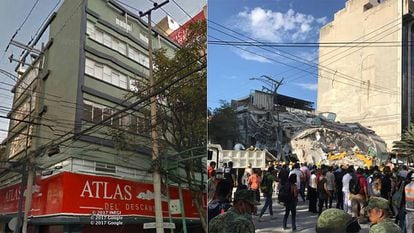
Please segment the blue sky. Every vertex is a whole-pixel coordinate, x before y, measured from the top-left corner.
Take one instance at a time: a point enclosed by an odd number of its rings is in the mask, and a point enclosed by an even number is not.
[[[215,45],[210,43],[208,47],[208,107],[213,109],[220,106],[220,100],[228,101],[247,96],[251,90],[257,89],[261,90],[263,83],[249,78],[267,75],[276,80],[284,79],[284,84],[279,89],[279,93],[315,102],[316,107],[317,91],[317,69],[318,51],[317,47],[305,48],[276,48],[268,47],[264,49],[250,46],[242,47]],[[309,0],[305,1],[297,0],[293,1],[283,0],[208,0],[209,20],[208,36],[209,41],[243,41],[255,41],[280,43],[319,42],[319,28],[333,20],[334,13],[345,7],[345,0]]]
[[[26,17],[37,0],[0,0],[0,69],[10,72],[15,74],[14,70],[16,63],[10,63],[7,58],[12,54],[17,58],[20,54],[22,50],[12,46],[4,53],[5,49],[12,36],[23,22]],[[57,4],[61,4],[62,0],[40,0],[26,21],[16,35],[15,40],[26,44],[35,34],[42,23]],[[201,11],[203,6],[207,4],[207,0],[174,0],[176,2],[171,1],[161,9],[153,13],[153,21],[157,22],[167,15],[164,10],[180,24],[183,24],[190,19],[175,3],[181,6],[190,16],[194,16]],[[12,100],[13,96],[10,91],[15,83],[12,79],[0,74],[0,116],[6,116],[12,105]],[[152,1],[160,3],[164,0],[116,0],[119,2],[125,3],[137,9],[144,11],[152,7]],[[0,143],[7,135],[8,125],[9,121],[0,117]],[[48,35],[46,32],[41,41],[47,41]],[[131,11],[137,13],[135,9],[130,8]],[[39,42],[37,48],[40,48],[41,42]]]

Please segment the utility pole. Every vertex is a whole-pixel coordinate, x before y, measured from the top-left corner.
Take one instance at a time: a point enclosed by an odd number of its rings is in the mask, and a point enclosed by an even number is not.
[[[277,140],[281,148],[281,157],[283,158],[284,153],[283,152],[282,143],[282,139],[283,137],[281,129],[279,113],[278,104],[278,96],[277,91],[279,87],[283,84],[283,78],[279,81],[276,80],[266,75],[263,75],[259,78],[251,78],[251,80],[258,80],[268,85],[270,88],[263,86],[262,89],[268,92],[272,93],[273,98],[272,99],[273,104],[272,109],[273,113],[276,109],[277,119]]]
[[[155,207],[155,215],[156,233],[164,233],[163,219],[163,215],[161,197],[161,181],[160,168],[159,155],[158,134],[156,124],[157,126],[157,97],[153,95],[150,99],[151,103],[150,109],[151,127],[152,154],[153,174],[154,197]],[[154,93],[155,89],[155,80],[153,76],[153,70],[152,47],[152,36],[151,15],[152,11],[157,9],[170,2],[167,0],[160,4],[154,3],[154,7],[150,9],[145,12],[139,12],[140,17],[147,16],[148,20],[148,34],[147,32],[148,38],[149,68],[150,93]]]
[[[37,100],[33,99],[34,85],[32,85],[28,88],[30,89],[29,98],[29,109],[26,138],[25,143],[25,152],[24,159],[27,163],[22,166],[22,182],[20,186],[20,196],[18,209],[17,222],[15,230],[16,233],[27,233],[28,218],[31,207],[32,199],[32,192],[33,182],[35,175],[35,168],[34,164],[35,156],[33,153],[28,154],[29,142],[29,138],[32,133],[30,129],[32,121],[32,113],[33,101]],[[34,48],[34,46],[30,47],[16,41],[12,40],[11,39],[10,44],[36,54],[39,55],[43,55],[42,51]],[[21,65],[28,65],[32,70],[39,68],[31,65],[33,64],[26,64],[23,59],[21,60],[14,59],[12,54],[9,58],[10,62],[16,61]],[[24,215],[22,220],[22,208],[23,199],[25,199]],[[26,195],[24,198],[24,187],[26,184]]]
[[[26,191],[25,205],[23,223],[22,229],[22,233],[27,233],[28,217],[30,211],[32,199],[32,189],[35,170],[34,169],[34,159],[32,153],[28,154],[29,141],[29,137],[31,133],[30,130],[32,118],[31,116],[33,96],[33,86],[30,87],[29,109],[29,111],[27,129],[26,141],[25,150],[25,158],[27,161],[27,177],[25,173],[24,176],[26,176],[26,180],[27,184]]]

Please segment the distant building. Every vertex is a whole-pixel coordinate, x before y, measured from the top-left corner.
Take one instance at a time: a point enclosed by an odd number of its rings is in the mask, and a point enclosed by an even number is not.
[[[412,57],[414,46],[411,42],[414,37],[413,17],[412,13],[414,8],[412,0],[395,1],[387,0],[380,1],[374,0],[348,0],[344,8],[336,13],[333,21],[324,26],[320,31],[320,43],[335,43],[336,47],[320,46],[319,51],[319,68],[317,108],[318,112],[333,112],[337,114],[337,120],[344,122],[357,122],[375,131],[387,144],[388,149],[392,149],[392,142],[400,139],[402,133],[414,119],[414,100],[413,96],[414,86],[412,81],[414,77]]]
[[[169,16],[165,16],[158,24],[157,22],[156,28],[158,28],[160,32],[167,36],[171,34],[173,31],[177,30],[180,26],[173,18]]]
[[[236,110],[239,121],[239,141],[247,147],[253,145],[260,149],[268,149],[273,155],[279,154],[284,146],[290,143],[291,132],[294,132],[290,129],[296,128],[291,119],[302,118],[302,122],[306,122],[306,116],[313,117],[313,102],[307,101],[284,95],[279,94],[276,96],[270,93],[255,90],[247,97],[236,100],[232,100],[231,105]],[[277,135],[277,128],[280,124],[280,136]]]

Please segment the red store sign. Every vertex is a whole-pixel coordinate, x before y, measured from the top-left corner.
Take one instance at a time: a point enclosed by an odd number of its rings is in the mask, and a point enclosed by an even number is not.
[[[183,25],[179,28],[171,33],[169,36],[171,39],[180,44],[183,44],[187,39],[187,35],[189,28],[190,24],[199,21],[205,21],[206,19],[204,10],[198,13],[198,14],[188,21]]]
[[[32,201],[31,216],[60,215],[58,214],[75,215],[89,215],[97,211],[115,211],[119,212],[123,215],[154,217],[155,215],[153,184],[141,183],[109,177],[78,174],[67,172],[63,172],[45,179],[38,180],[33,190]],[[20,193],[20,185],[18,184],[0,190],[0,214],[9,214],[17,212]],[[183,190],[184,208],[186,218],[198,218],[198,213],[196,208],[192,202],[191,193],[187,190]],[[169,188],[170,201],[179,203],[179,193],[177,187],[171,186]],[[163,196],[162,203],[163,215],[168,218],[168,203],[166,197]],[[176,210],[172,210],[172,216],[177,218],[181,216],[179,212],[179,207],[175,205]]]

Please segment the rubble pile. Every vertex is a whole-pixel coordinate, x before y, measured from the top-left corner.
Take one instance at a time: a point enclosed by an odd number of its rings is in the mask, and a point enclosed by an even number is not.
[[[320,125],[304,128],[296,133],[291,139],[290,142],[293,154],[296,155],[297,159],[302,162],[314,163],[322,162],[330,164],[351,164],[363,166],[365,163],[355,156],[353,155],[356,151],[361,154],[372,156],[375,156],[379,153],[386,152],[386,146],[384,141],[371,130],[364,127],[357,123],[350,123],[346,124],[331,122],[321,119]],[[347,155],[339,160],[330,161],[327,156],[329,154],[338,154],[346,151]]]

